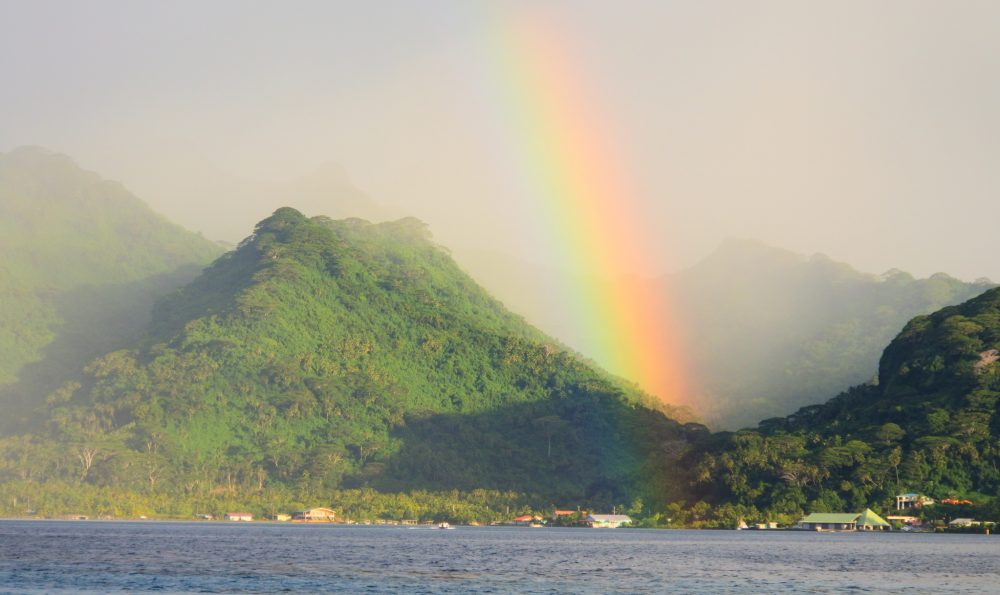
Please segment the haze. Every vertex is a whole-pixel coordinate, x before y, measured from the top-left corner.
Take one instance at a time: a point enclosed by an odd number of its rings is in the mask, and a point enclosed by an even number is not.
[[[213,239],[237,242],[269,211],[309,196],[308,214],[357,215],[374,218],[411,214],[427,220],[441,243],[465,252],[488,251],[554,268],[567,266],[545,248],[546,228],[536,223],[538,196],[515,192],[497,150],[497,133],[509,125],[492,106],[505,81],[485,40],[515,21],[541,20],[557,28],[602,119],[601,124],[638,193],[633,199],[655,243],[649,271],[622,271],[654,275],[690,266],[729,236],[756,238],[803,253],[822,252],[873,273],[897,267],[922,276],[941,270],[962,278],[1000,277],[993,247],[1000,176],[1000,5],[993,2],[544,2],[385,1],[379,2],[64,2],[3,0],[0,4],[0,152],[28,143],[67,153],[87,168],[119,181],[168,217]],[[339,186],[342,204],[325,208],[323,190]]]

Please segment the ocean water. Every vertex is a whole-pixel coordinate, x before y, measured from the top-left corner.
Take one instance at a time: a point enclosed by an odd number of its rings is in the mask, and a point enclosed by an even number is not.
[[[160,593],[307,592],[381,593],[829,593],[1000,593],[1000,537],[979,535],[725,531],[615,530],[460,527],[450,531],[426,527],[383,527],[319,525],[83,521],[0,521],[0,593],[156,592]]]

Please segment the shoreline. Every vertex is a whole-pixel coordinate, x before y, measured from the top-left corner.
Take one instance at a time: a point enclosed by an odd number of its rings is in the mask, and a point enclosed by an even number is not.
[[[97,518],[80,519],[60,518],[27,517],[0,517],[0,522],[78,523],[175,524],[193,524],[239,526],[314,526],[370,528],[425,529],[440,530],[437,523],[423,523],[415,525],[403,525],[396,523],[382,523],[304,522],[280,521],[273,520],[233,521],[217,519],[175,519]],[[893,534],[914,535],[918,534],[963,535],[973,535],[994,536],[998,533],[981,531],[929,530],[905,531],[901,530],[881,531],[817,531],[805,529],[786,528],[764,529],[737,529],[686,527],[621,527],[616,529],[629,532],[640,531],[683,531],[761,534],[784,533],[827,534]],[[608,532],[608,528],[560,526],[529,527],[503,524],[493,525],[486,524],[472,525],[450,523],[453,528],[474,529],[534,530],[539,528],[548,529],[563,529]]]

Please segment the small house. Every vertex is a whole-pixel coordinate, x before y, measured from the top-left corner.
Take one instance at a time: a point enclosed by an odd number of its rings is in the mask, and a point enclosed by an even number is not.
[[[754,527],[758,530],[773,530],[778,528],[778,525],[776,521],[766,521],[768,522],[756,523]]]
[[[856,522],[856,528],[860,531],[872,531],[891,530],[891,525],[884,519],[870,509],[865,509],[859,516]]]
[[[273,520],[281,522],[286,522],[291,520],[292,516],[288,514],[282,513],[278,513],[273,515]]]
[[[318,507],[295,512],[292,520],[298,522],[334,522],[336,514],[334,510],[328,508]]]
[[[797,525],[798,529],[817,531],[870,531],[891,530],[891,525],[870,509],[858,513],[813,513],[801,519]]]
[[[517,526],[529,526],[540,521],[541,521],[541,517],[536,516],[532,515],[524,515],[514,518],[511,522],[511,524]]]
[[[902,510],[919,509],[927,505],[934,505],[935,499],[915,493],[904,493],[896,496],[896,510]]]
[[[586,525],[593,528],[616,528],[631,524],[632,520],[629,516],[625,515],[609,514],[589,514],[585,519]]]
[[[797,527],[804,530],[825,531],[852,531],[856,530],[856,523],[859,515],[855,513],[813,513],[799,520]]]
[[[252,514],[248,512],[227,512],[224,516],[225,520],[232,521],[249,522],[253,520]]]

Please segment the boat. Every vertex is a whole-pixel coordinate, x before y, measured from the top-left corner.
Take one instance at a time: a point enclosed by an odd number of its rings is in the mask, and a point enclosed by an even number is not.
[[[438,530],[439,529],[455,529],[447,522],[442,522],[437,525]]]
[[[741,519],[740,518],[738,525],[736,526],[736,530],[746,530],[749,528],[745,520]]]

